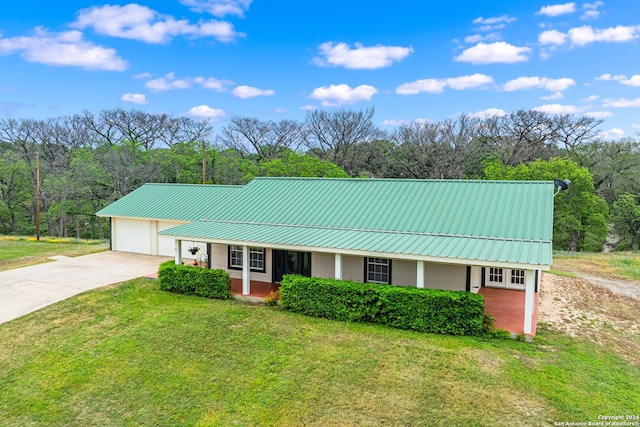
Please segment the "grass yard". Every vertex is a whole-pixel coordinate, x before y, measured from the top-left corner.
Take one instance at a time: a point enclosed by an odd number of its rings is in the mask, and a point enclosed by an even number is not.
[[[562,422],[596,422],[598,415],[640,415],[640,366],[626,362],[609,349],[582,339],[575,339],[542,328],[534,345],[516,341],[430,335],[393,329],[378,325],[341,323],[297,315],[274,308],[231,301],[218,301],[161,292],[154,280],[140,279],[86,293],[0,326],[0,426],[98,426],[181,425],[212,426],[251,425],[311,426],[344,425],[410,425],[477,426],[498,425],[539,426]]]
[[[68,238],[60,238],[42,237],[39,242],[33,237],[0,236],[0,271],[3,271],[50,261],[49,257],[57,255],[74,256],[84,255],[107,250],[110,246],[103,241],[95,241],[79,240]]]
[[[553,260],[554,268],[561,270],[581,273],[598,276],[609,276],[615,278],[627,279],[640,281],[640,252],[636,253],[630,252],[612,252],[607,254],[597,253],[581,253],[556,251],[553,255]]]

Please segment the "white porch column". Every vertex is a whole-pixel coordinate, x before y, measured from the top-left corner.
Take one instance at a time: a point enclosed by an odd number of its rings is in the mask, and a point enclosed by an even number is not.
[[[424,260],[418,260],[416,269],[417,277],[416,284],[417,288],[424,288],[425,286],[424,264]]]
[[[342,280],[342,258],[340,253],[336,253],[334,254],[335,264],[335,274],[334,272],[335,279]]]
[[[175,264],[177,265],[181,265],[182,263],[182,241],[176,238],[175,243]]]
[[[532,335],[532,325],[534,309],[535,299],[535,274],[534,270],[526,270],[525,275],[525,296],[524,319],[524,333],[528,335]]]
[[[243,247],[242,282],[243,295],[250,295],[250,270],[249,251],[249,247],[245,245]]]

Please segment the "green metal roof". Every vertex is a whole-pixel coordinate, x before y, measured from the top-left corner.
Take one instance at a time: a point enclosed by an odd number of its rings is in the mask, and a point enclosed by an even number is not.
[[[97,216],[112,217],[122,217],[152,219],[190,221],[206,217],[210,212],[220,206],[225,206],[231,203],[235,194],[242,190],[243,186],[180,184],[145,184],[96,213]]]
[[[552,240],[553,182],[539,181],[422,180],[388,179],[296,178],[256,178],[247,185],[234,203],[218,206],[204,218],[258,223],[308,225],[322,227],[435,233],[529,239]]]
[[[233,197],[223,197],[222,202],[210,203],[199,221],[162,231],[163,235],[211,240],[253,242],[257,244],[323,248],[423,256],[427,257],[502,262],[547,266],[551,264],[551,248],[553,213],[553,183],[549,181],[492,181],[301,178],[256,178],[240,190],[234,188]],[[164,197],[174,199],[172,203],[188,208],[192,202],[177,192]]]

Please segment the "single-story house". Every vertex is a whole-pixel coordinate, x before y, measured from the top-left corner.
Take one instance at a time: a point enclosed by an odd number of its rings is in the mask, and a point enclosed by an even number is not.
[[[258,283],[277,283],[288,273],[408,286],[478,292],[485,296],[487,311],[496,318],[496,325],[516,333],[535,334],[539,273],[551,267],[554,183],[550,181],[500,181],[312,178],[256,178],[244,186],[165,184],[146,184],[98,212],[98,216],[111,217],[111,250],[173,256],[178,264],[191,257],[188,248],[199,246],[198,256],[208,267],[226,269],[241,286],[242,293],[248,296]]]

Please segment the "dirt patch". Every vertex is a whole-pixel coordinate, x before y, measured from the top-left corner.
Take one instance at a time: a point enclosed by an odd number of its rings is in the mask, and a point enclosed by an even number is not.
[[[639,285],[635,282],[585,275],[581,277],[565,277],[543,272],[540,289],[538,322],[547,324],[549,328],[560,331],[574,337],[582,337],[615,351],[633,363],[640,365],[640,301]]]

